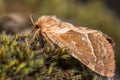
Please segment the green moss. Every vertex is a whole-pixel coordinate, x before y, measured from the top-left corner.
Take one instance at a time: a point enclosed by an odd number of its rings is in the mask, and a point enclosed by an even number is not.
[[[18,34],[14,36],[8,36],[5,34],[1,34],[0,37],[0,75],[0,80],[7,80],[5,79],[12,80],[20,80],[18,79],[25,80],[29,79],[33,80],[37,79],[42,80],[53,80],[57,79],[61,80],[66,79],[66,80],[70,79],[74,80],[78,79],[78,80],[82,79],[83,80],[88,79],[92,79],[92,72],[78,61],[66,53],[66,48],[59,49],[61,48],[51,48],[47,42],[43,40],[43,37],[39,36],[35,39],[33,43],[30,44],[25,42],[27,39],[29,43],[29,41],[31,38],[28,36],[19,36]]]

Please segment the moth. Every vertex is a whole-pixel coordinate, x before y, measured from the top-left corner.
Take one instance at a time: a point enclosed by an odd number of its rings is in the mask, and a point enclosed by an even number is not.
[[[105,34],[100,31],[96,30],[90,29],[86,27],[79,26],[75,26],[69,23],[63,21],[54,16],[43,16],[39,18],[38,21],[35,22],[35,25],[32,31],[36,31],[34,33],[33,39],[34,38],[39,35],[38,34],[38,33],[42,33],[41,34],[50,45],[52,46],[56,45],[61,48],[64,47],[68,48],[67,49],[68,54],[69,54],[75,58],[88,67],[88,68],[97,73],[100,75],[107,77],[112,77],[114,74],[115,67],[114,52],[113,47],[114,43],[113,43],[112,39]]]

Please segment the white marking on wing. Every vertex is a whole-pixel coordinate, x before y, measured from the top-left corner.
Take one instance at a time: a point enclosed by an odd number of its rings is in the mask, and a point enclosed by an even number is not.
[[[107,51],[104,45],[104,42],[101,42],[99,38],[99,37],[103,35],[100,34],[96,37],[98,37],[98,41],[99,51],[103,50],[102,56],[105,56],[107,60],[107,56],[105,55],[107,55]],[[100,47],[100,45],[101,45],[101,46]]]
[[[90,63],[89,62],[88,67],[94,71],[95,69],[95,65],[94,65]]]
[[[83,41],[87,41],[85,37],[82,37],[82,39]]]
[[[101,48],[102,48],[104,52],[103,52],[106,58],[107,59],[108,59],[106,55],[107,55],[107,51],[104,45],[104,42],[100,42],[102,46]]]
[[[55,29],[54,32],[55,33],[63,34],[69,31],[70,30],[72,30],[70,28],[66,27],[65,28],[61,29],[63,28],[59,29]]]
[[[71,44],[73,48],[76,44],[76,42],[75,41],[71,41]]]
[[[103,60],[99,60],[98,63],[99,64],[100,63],[104,68],[104,65]]]
[[[98,39],[97,42],[97,44],[98,50],[97,50],[99,54],[101,50],[100,42],[101,43],[99,40],[97,33],[92,35]]]
[[[95,30],[87,30],[86,27],[78,28],[80,27],[74,27],[74,25],[71,29],[74,31],[78,32],[79,33],[85,34],[86,33],[93,33],[98,31]]]
[[[88,45],[94,58],[95,58],[95,62],[96,61],[96,57],[94,51],[91,41],[90,41],[87,33],[85,33],[85,37],[87,42],[88,42]]]
[[[63,23],[63,22],[59,23],[57,24],[59,25],[56,25],[55,25],[50,28],[51,30],[49,31],[56,33],[63,34],[69,31],[69,29],[70,31],[72,26],[73,28],[73,25],[68,23],[64,23],[66,22]],[[60,26],[59,24],[61,24]]]

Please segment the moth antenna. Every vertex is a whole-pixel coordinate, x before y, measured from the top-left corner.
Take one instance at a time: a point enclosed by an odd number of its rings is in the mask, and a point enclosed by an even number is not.
[[[29,16],[31,21],[33,25],[34,27],[35,25],[35,23],[34,23],[32,15],[30,14]]]
[[[31,21],[33,25],[33,27],[30,33],[32,33],[34,31],[35,27],[35,23],[31,14],[29,16]]]

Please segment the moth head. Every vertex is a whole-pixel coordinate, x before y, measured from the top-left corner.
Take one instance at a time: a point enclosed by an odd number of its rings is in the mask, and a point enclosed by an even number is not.
[[[48,24],[60,21],[61,20],[59,20],[54,16],[41,16],[35,24],[41,26],[44,24]],[[48,27],[48,26],[47,25],[47,27]]]
[[[36,29],[37,28],[40,28],[42,32],[43,31],[46,31],[47,29],[47,31],[53,28],[54,27],[56,27],[54,25],[59,22],[61,21],[54,16],[41,16],[35,24]]]

